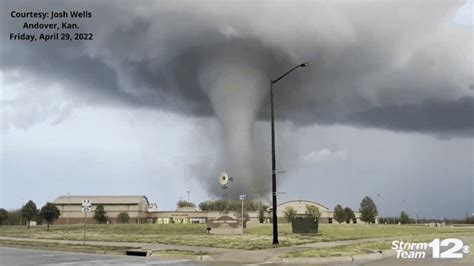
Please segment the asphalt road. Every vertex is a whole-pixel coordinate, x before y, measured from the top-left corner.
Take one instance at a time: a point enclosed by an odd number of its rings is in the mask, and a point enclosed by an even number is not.
[[[185,260],[167,260],[159,258],[152,258],[124,256],[101,255],[93,254],[66,252],[37,250],[1,247],[0,248],[0,265],[126,265],[184,265],[192,265],[192,263]]]
[[[10,266],[15,265],[29,266],[30,265],[109,265],[184,265],[188,266],[207,265],[219,266],[238,265],[238,264],[207,262],[198,262],[186,260],[174,260],[155,257],[139,257],[119,255],[104,255],[81,253],[57,251],[50,251],[29,249],[25,249],[5,247],[0,247],[0,266],[6,265]]]

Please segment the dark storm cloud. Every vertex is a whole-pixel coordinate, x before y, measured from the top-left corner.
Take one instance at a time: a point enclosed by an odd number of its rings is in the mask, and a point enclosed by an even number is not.
[[[349,117],[348,121],[351,121],[356,124],[368,127],[378,127],[395,130],[400,129],[409,131],[428,132],[433,132],[443,136],[454,134],[459,134],[469,136],[474,136],[474,98],[470,97],[465,97],[454,101],[446,101],[426,100],[419,104],[413,104],[397,105],[378,107],[362,112],[356,113]]]
[[[128,105],[132,107],[162,109],[189,115],[208,116],[214,113],[208,96],[199,81],[199,71],[209,58],[234,54],[256,66],[269,78],[273,78],[295,64],[304,61],[312,61],[311,66],[278,83],[275,89],[278,117],[293,121],[298,125],[343,123],[352,125],[451,135],[472,135],[474,128],[473,122],[472,57],[472,32],[459,29],[449,23],[449,19],[463,2],[459,1],[384,2],[359,4],[344,2],[279,2],[270,4],[264,1],[255,3],[179,2],[168,1],[150,2],[114,2],[114,6],[105,1],[71,2],[45,1],[5,1],[1,3],[3,13],[1,20],[1,67],[3,72],[18,71],[24,75],[33,76],[45,82],[59,83],[71,96],[92,104]],[[46,6],[58,10],[88,10],[93,12],[93,18],[78,20],[82,31],[95,33],[95,41],[32,43],[8,40],[9,32],[21,31],[21,20],[9,18],[9,11],[44,11]],[[261,119],[268,119],[268,102],[262,106]]]

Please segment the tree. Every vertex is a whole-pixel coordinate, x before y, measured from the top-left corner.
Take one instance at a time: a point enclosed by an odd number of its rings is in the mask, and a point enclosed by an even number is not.
[[[93,218],[96,222],[100,224],[102,223],[106,223],[108,219],[106,212],[103,205],[97,205]]]
[[[349,223],[356,218],[354,213],[352,209],[348,207],[347,207],[345,208],[344,209],[344,215],[346,223]]]
[[[177,207],[180,208],[187,207],[191,207],[195,208],[196,207],[194,203],[193,202],[189,202],[184,200],[179,200],[177,203]]]
[[[47,223],[47,231],[49,231],[50,224],[60,217],[60,210],[52,203],[48,202],[41,208],[40,215]]]
[[[8,211],[8,215],[7,219],[3,221],[3,224],[6,225],[21,225],[22,217],[21,213],[21,209],[14,209],[16,210],[12,210]]]
[[[339,223],[341,223],[345,221],[346,220],[345,215],[345,213],[343,207],[339,204],[335,206],[334,211],[334,216],[333,216],[335,220]]]
[[[400,223],[403,224],[408,224],[410,219],[408,214],[403,211],[402,211],[400,215]]]
[[[308,205],[307,203],[306,207],[305,214],[309,217],[315,220],[319,220],[321,213],[318,208],[314,205]]]
[[[209,210],[215,211],[219,211],[224,212],[228,211],[229,205],[230,205],[228,200],[217,200],[213,202],[208,202],[209,204]]]
[[[122,212],[118,214],[117,218],[117,222],[120,223],[129,223],[129,214],[126,212]]]
[[[203,211],[218,211],[222,212],[235,211],[241,211],[241,201],[239,200],[218,200],[214,201],[208,201],[202,202],[199,204],[199,208]],[[244,210],[249,211],[257,211],[258,209],[257,205],[253,202],[248,200],[244,202]],[[264,210],[265,210],[265,206],[260,207]]]
[[[284,210],[284,214],[288,222],[292,222],[293,218],[296,216],[297,212],[294,208],[289,206],[290,207],[288,207]]]
[[[474,224],[474,216],[472,216],[470,217],[466,212],[466,217],[463,222],[467,224]]]
[[[26,219],[28,228],[30,228],[30,222],[38,213],[38,211],[36,205],[33,201],[29,200],[23,207],[21,211],[22,215],[23,218]]]
[[[0,211],[0,226],[3,225],[3,222],[8,219],[8,213],[5,209],[1,208]]]
[[[243,217],[244,228],[246,228],[246,224],[250,219],[250,218],[249,214],[245,211],[244,210]],[[241,210],[240,212],[236,212],[236,215],[239,220],[242,219],[242,215]]]
[[[265,215],[263,207],[262,209],[260,209],[258,217],[260,223],[263,224],[265,220]]]
[[[360,204],[360,208],[359,210],[361,214],[361,220],[367,223],[375,223],[375,219],[378,214],[377,208],[374,202],[369,196],[365,196],[362,200]]]

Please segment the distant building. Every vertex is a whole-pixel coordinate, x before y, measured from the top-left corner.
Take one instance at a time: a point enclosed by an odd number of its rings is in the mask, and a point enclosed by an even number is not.
[[[109,223],[116,223],[116,220],[119,213],[124,212],[128,213],[130,218],[129,223],[145,223],[148,216],[148,211],[150,208],[150,204],[146,196],[87,196],[65,195],[57,198],[53,203],[57,206],[61,213],[60,217],[54,224],[75,224],[84,223],[85,217],[84,213],[82,211],[82,204],[83,200],[90,199],[92,204],[91,212],[87,214],[87,223],[95,223],[94,219],[92,218],[97,205],[103,205],[109,219]]]
[[[190,223],[206,223],[208,217],[208,213],[200,211],[193,207],[182,207],[177,209],[174,211],[156,211],[150,214],[148,221],[150,223],[166,224],[175,223],[181,223],[185,224]]]
[[[304,200],[293,200],[282,203],[278,205],[277,210],[278,221],[283,223],[288,222],[285,216],[285,210],[288,208],[294,208],[299,216],[305,213],[307,205],[311,205],[317,207],[321,213],[320,222],[323,223],[332,223],[332,215],[327,207],[321,204],[312,201]],[[273,210],[269,207],[269,211]]]
[[[184,223],[199,223],[204,224],[210,219],[216,219],[225,213],[217,212],[205,212],[192,207],[185,207],[174,210],[166,211],[160,211],[155,203],[150,203],[146,196],[77,196],[71,195],[69,196],[60,196],[53,203],[59,208],[61,215],[55,224],[80,224],[84,223],[85,216],[82,210],[82,204],[83,200],[90,199],[92,203],[91,212],[87,214],[87,223],[95,223],[93,216],[97,205],[103,205],[104,209],[107,213],[109,223],[117,223],[117,217],[120,212],[127,212],[130,218],[128,223],[156,223],[161,224]],[[286,208],[291,207],[295,209],[298,215],[304,215],[306,210],[306,205],[313,205],[317,207],[321,213],[320,223],[337,223],[333,218],[334,212],[327,207],[316,202],[305,200],[292,200],[278,205],[278,222],[283,223],[288,222],[284,214]],[[259,223],[259,218],[258,211],[247,212],[249,219],[248,223]],[[271,207],[264,211],[264,222],[267,223],[271,222]],[[354,212],[356,218],[350,223],[363,223],[360,219],[360,212]],[[235,212],[226,212],[225,214],[235,218],[239,217],[239,214]]]
[[[288,222],[285,216],[285,209],[290,207],[295,209],[298,215],[304,215],[306,210],[306,205],[312,205],[317,207],[321,213],[320,223],[338,223],[334,218],[334,212],[327,207],[321,204],[312,201],[304,200],[294,200],[290,201],[284,202],[278,205],[277,210],[278,222],[284,223]],[[360,213],[355,211],[354,212],[356,218],[350,221],[350,223],[365,223],[360,220]],[[271,207],[266,210],[270,213],[272,209]],[[378,218],[376,218],[376,223],[378,223]]]

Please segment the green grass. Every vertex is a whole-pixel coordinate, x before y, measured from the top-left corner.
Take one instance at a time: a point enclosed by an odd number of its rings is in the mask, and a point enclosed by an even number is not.
[[[161,243],[186,245],[244,249],[250,250],[272,248],[272,224],[249,225],[245,232],[242,246],[239,235],[208,235],[206,229],[206,225],[198,224],[110,224],[108,225],[87,225],[87,240],[103,241]],[[465,234],[474,235],[474,229],[465,227],[445,228],[433,228],[422,226],[369,225],[320,224],[320,234],[314,236],[292,235],[290,224],[279,224],[280,246],[286,246],[325,241],[374,238],[378,237],[413,236],[440,234]],[[28,229],[24,226],[0,226],[0,236],[4,236],[43,239],[78,240],[83,240],[83,225],[52,225],[50,231],[46,231],[44,226],[38,226]]]
[[[326,225],[321,225],[322,241],[348,240],[355,239],[361,239],[383,237],[408,236],[415,236],[431,234],[446,234],[459,233],[474,234],[474,228],[450,228],[452,227],[437,228],[420,225],[408,225],[404,226],[392,225],[336,225],[324,224]]]
[[[372,242],[357,244],[347,245],[335,247],[328,248],[308,249],[300,250],[286,253],[282,257],[286,258],[313,257],[321,258],[328,257],[352,256],[356,255],[367,254],[377,252],[381,250],[385,250],[390,248],[391,242],[387,241],[381,241],[379,242]]]
[[[385,250],[390,250],[392,241],[383,240],[385,241],[375,241],[367,242],[356,244],[344,245],[335,247],[325,248],[311,248],[289,252],[280,257],[287,258],[318,258],[331,257],[350,256],[367,254],[379,252]],[[446,238],[452,236],[458,236],[462,233],[443,232],[445,233],[433,234],[426,234],[406,236],[402,236],[395,240],[400,240],[406,242],[416,242],[414,243],[426,242],[426,243],[430,242],[435,238]]]

